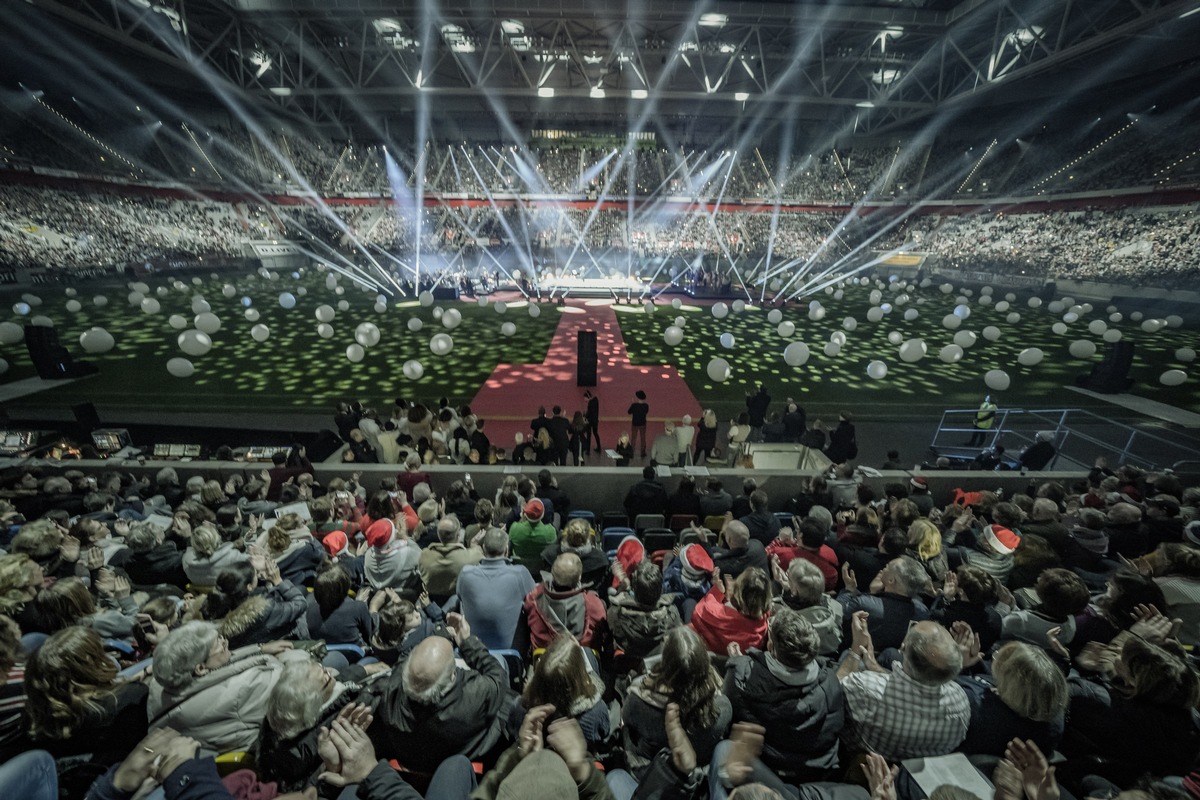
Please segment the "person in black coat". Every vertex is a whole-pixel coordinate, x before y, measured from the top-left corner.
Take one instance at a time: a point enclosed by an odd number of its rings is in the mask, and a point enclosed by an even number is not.
[[[743,655],[733,644],[725,671],[724,692],[733,706],[733,721],[757,724],[765,728],[762,762],[788,784],[837,780],[839,735],[844,723],[844,697],[835,669],[818,655],[818,636],[811,624],[790,608],[777,607],[769,622],[766,651],[753,649]]]
[[[600,412],[599,399],[588,389],[584,394],[587,404],[584,416],[588,426],[588,443],[594,436],[595,444],[595,449],[598,453],[603,451],[598,431],[600,420]]]
[[[1051,441],[1052,434],[1048,432],[1038,432],[1035,437],[1035,442],[1023,450],[1018,459],[1019,467],[1024,470],[1038,471],[1044,469],[1054,457],[1057,452]]]
[[[858,454],[856,435],[852,414],[844,410],[839,416],[839,424],[835,429],[829,430],[829,443],[824,452],[833,464],[841,464],[856,458]]]
[[[700,497],[696,492],[694,477],[684,476],[680,481],[676,491],[668,497],[666,515],[669,523],[670,518],[677,515],[690,515],[695,516],[702,521],[702,513]]]
[[[561,407],[556,405],[552,410],[553,416],[548,420],[547,427],[551,436],[554,459],[554,463],[563,466],[567,465],[570,448],[570,440],[571,436],[569,420],[563,415]]]
[[[642,473],[643,477],[629,489],[624,500],[624,507],[632,523],[639,514],[656,514],[665,515],[668,500],[668,496],[664,487],[655,480],[655,469],[651,466],[645,466]]]
[[[112,556],[109,566],[125,570],[135,590],[166,584],[184,589],[189,582],[182,565],[182,554],[173,543],[165,541],[166,531],[149,522],[142,521],[131,524],[129,532],[126,536],[127,549],[118,551]]]

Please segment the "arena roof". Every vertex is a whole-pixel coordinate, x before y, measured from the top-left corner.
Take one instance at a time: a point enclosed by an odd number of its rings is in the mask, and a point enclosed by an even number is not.
[[[759,125],[782,118],[870,134],[917,131],[931,120],[978,110],[1020,106],[1032,97],[1099,97],[1101,102],[1155,102],[1149,91],[1195,98],[1200,0],[788,0],[777,2],[609,2],[577,0],[483,0],[463,4],[423,0],[32,0],[11,6],[9,34],[23,45],[2,64],[9,79],[29,81],[29,64],[60,62],[63,74],[41,69],[43,81],[70,81],[80,73],[79,60],[97,57],[187,104],[203,97],[224,105],[270,112],[339,132],[381,131],[415,116],[455,130],[481,118],[523,127],[590,124],[633,131],[649,117],[721,127]]]

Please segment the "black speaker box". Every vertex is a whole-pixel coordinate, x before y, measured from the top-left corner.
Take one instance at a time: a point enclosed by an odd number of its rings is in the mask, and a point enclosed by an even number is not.
[[[582,330],[577,332],[577,386],[584,387],[593,387],[597,385],[597,333],[593,330]]]

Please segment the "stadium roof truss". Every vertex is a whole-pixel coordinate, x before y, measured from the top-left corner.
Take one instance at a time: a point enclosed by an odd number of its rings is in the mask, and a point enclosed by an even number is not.
[[[580,0],[450,3],[365,0],[30,0],[32,4],[119,46],[204,76],[213,90],[235,88],[242,98],[311,123],[349,128],[375,116],[414,111],[423,93],[438,97],[431,113],[449,116],[483,112],[499,97],[516,119],[614,119],[635,113],[638,102],[653,102],[658,116],[737,117],[760,105],[834,122],[856,119],[859,131],[881,132],[908,126],[942,109],[980,99],[1087,56],[1103,58],[1105,51],[1135,37],[1176,34],[1170,24],[1198,7],[1197,0],[878,0],[862,4],[795,2],[584,2]]]

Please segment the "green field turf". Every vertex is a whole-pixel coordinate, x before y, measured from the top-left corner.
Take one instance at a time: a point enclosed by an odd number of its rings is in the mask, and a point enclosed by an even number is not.
[[[43,302],[25,317],[6,307],[0,319],[22,324],[38,314],[52,318],[66,347],[79,356],[79,334],[96,325],[114,335],[117,346],[107,354],[86,356],[98,364],[101,374],[11,402],[10,407],[27,410],[89,401],[108,406],[205,411],[325,410],[337,400],[350,397],[381,404],[398,395],[469,400],[498,363],[539,363],[544,357],[561,314],[549,304],[533,319],[525,306],[515,304],[503,315],[468,301],[452,304],[463,314],[461,326],[447,332],[433,313],[412,299],[391,304],[385,313],[374,312],[375,295],[347,285],[342,297],[325,288],[325,276],[312,271],[297,281],[286,274],[273,281],[252,274],[236,280],[233,298],[223,296],[224,279],[157,294],[164,281],[148,281],[162,311],[150,316],[128,303],[126,287],[107,287],[108,306],[97,308],[92,299],[100,290],[80,292],[81,311],[71,313],[61,287],[37,292]],[[1103,304],[1070,326],[1068,335],[1053,334],[1050,327],[1063,316],[1029,308],[1024,294],[1011,306],[1022,318],[1010,325],[1003,314],[970,298],[971,315],[958,330],[980,332],[987,324],[1000,328],[1003,338],[993,343],[980,336],[958,364],[943,364],[937,354],[955,335],[942,326],[942,318],[954,309],[957,292],[945,296],[934,286],[912,292],[910,304],[897,307],[879,323],[867,322],[870,287],[852,286],[841,300],[821,293],[826,319],[810,322],[806,303],[784,309],[784,320],[796,324],[796,333],[784,339],[767,319],[768,309],[751,307],[718,321],[708,305],[685,304],[676,312],[665,295],[652,314],[637,306],[617,306],[617,315],[633,364],[675,364],[701,403],[728,412],[741,406],[746,390],[762,379],[776,399],[791,395],[819,414],[845,407],[879,415],[929,415],[934,409],[975,407],[987,391],[982,376],[989,369],[1006,369],[1013,383],[1007,391],[992,393],[1002,406],[1030,408],[1095,407],[1101,403],[1063,388],[1102,357],[1105,342],[1087,331],[1088,321],[1109,319]],[[1137,345],[1133,369],[1135,394],[1200,413],[1195,365],[1176,361],[1177,348],[1200,348],[1195,322],[1149,334],[1128,316],[1139,308],[1122,305],[1126,319],[1114,326]],[[176,378],[166,373],[167,360],[183,356],[167,318],[177,313],[192,321],[191,302],[199,292],[223,322],[209,354],[191,358],[197,370],[191,378]],[[358,365],[345,358],[356,325],[366,320],[380,326],[381,340]],[[0,345],[0,356],[10,364],[0,383],[34,375],[23,343]],[[918,363],[903,363],[887,334],[924,338],[929,354]],[[334,319],[335,337],[323,340],[317,333],[316,307],[343,300],[351,305]],[[254,342],[240,299],[248,295],[271,334],[265,343]],[[781,354],[789,341],[805,341],[812,353],[801,367],[786,366]],[[733,373],[726,383],[714,383],[705,372],[710,358],[727,358]],[[454,338],[453,352],[440,358],[429,351],[430,336],[445,331]],[[666,346],[662,333],[677,315],[686,319],[682,344]],[[1095,341],[1098,352],[1085,360],[1069,356],[1068,345],[1077,338]],[[1158,376],[1167,369],[1192,370],[1187,381],[1179,387],[1162,387]],[[1017,365],[1017,354],[1026,347],[1042,348],[1046,358],[1034,368]],[[400,368],[408,358],[421,361],[425,375],[416,382],[404,379]],[[834,331],[844,331],[848,341],[836,357],[821,352]],[[872,359],[885,361],[889,372],[883,380],[869,379],[865,370]],[[279,306],[279,294],[307,289],[292,311]],[[511,338],[500,335],[503,322],[513,322],[518,330]],[[857,318],[857,330],[845,332],[842,323],[847,315]],[[719,345],[722,332],[736,337],[732,350]],[[413,316],[422,320],[423,330],[412,333],[406,325]],[[918,320],[903,321],[904,310],[918,309]],[[885,291],[881,301],[895,304],[896,294]],[[1006,290],[997,287],[993,297],[1003,299]]]

